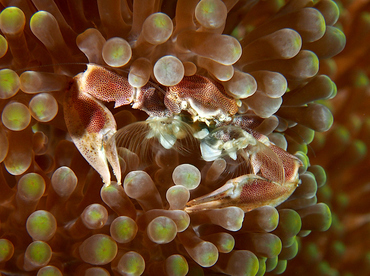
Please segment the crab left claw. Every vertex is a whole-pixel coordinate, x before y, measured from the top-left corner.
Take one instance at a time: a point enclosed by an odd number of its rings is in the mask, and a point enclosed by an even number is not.
[[[251,210],[262,206],[269,205],[274,207],[285,201],[294,191],[298,184],[298,181],[281,184],[275,183],[257,175],[250,174],[246,174],[228,181],[218,189],[208,194],[190,201],[186,204],[185,211],[189,213],[200,211],[233,206],[240,207],[245,213]]]
[[[121,171],[116,148],[114,143],[107,143],[116,131],[116,123],[111,111],[101,103],[94,97],[84,91],[81,78],[84,76],[80,74],[75,77],[71,83],[70,89],[66,92],[64,102],[64,116],[68,131],[74,143],[87,162],[99,173],[102,178],[104,183],[108,185],[111,183],[111,178],[108,163],[109,162],[112,167],[118,183],[121,183]]]

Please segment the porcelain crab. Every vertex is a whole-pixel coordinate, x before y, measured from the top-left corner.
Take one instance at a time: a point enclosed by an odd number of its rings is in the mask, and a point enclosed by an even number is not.
[[[126,78],[99,65],[89,64],[87,70],[74,77],[65,96],[64,115],[68,130],[77,148],[94,169],[100,174],[105,185],[110,185],[111,179],[108,162],[112,168],[118,183],[121,183],[121,173],[115,140],[117,133],[116,123],[111,111],[101,102],[115,102],[115,108],[125,105],[144,111],[150,116],[145,123],[149,129],[146,133],[146,138],[156,138],[164,148],[169,149],[173,147],[178,139],[190,134],[192,138],[199,141],[202,158],[206,161],[211,161],[226,155],[235,160],[240,155],[250,168],[250,173],[232,179],[212,193],[189,201],[185,210],[189,212],[228,206],[237,206],[246,211],[265,205],[276,206],[288,198],[299,184],[298,170],[301,164],[299,159],[271,143],[267,137],[254,130],[255,120],[250,116],[237,114],[238,110],[237,100],[227,96],[222,85],[201,75],[185,76],[178,85],[166,87],[150,82],[140,88],[132,87]],[[184,112],[191,115],[193,123],[200,122],[205,128],[194,130],[190,124],[182,121],[180,116]]]

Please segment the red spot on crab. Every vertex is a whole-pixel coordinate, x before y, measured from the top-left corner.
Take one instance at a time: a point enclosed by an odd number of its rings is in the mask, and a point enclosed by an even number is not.
[[[92,133],[97,133],[104,128],[106,119],[103,111],[97,103],[87,95],[83,93],[78,93],[75,84],[71,91],[71,97],[73,100],[72,102],[74,110],[78,113],[79,117],[78,119],[84,127],[87,132]]]
[[[102,130],[105,124],[105,117],[103,111],[98,108],[96,108],[96,103],[94,106],[94,102],[90,100],[85,100],[84,104],[79,107],[76,106],[76,109],[82,108],[79,110],[81,110],[80,114],[84,114],[80,116],[83,123],[86,127],[86,130],[90,133],[97,133],[101,130]]]

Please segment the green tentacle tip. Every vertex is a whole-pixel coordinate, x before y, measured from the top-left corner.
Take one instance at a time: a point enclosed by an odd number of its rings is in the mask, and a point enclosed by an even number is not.
[[[36,27],[41,27],[45,22],[45,20],[51,15],[48,12],[44,11],[39,11],[35,13],[34,13],[31,18],[30,21],[30,25],[31,29],[35,28]]]
[[[155,27],[162,29],[163,28],[168,28],[168,23],[167,16],[163,16],[163,14],[159,13],[158,15],[153,18],[153,22]]]
[[[8,43],[6,39],[5,40],[4,36],[0,35],[0,58],[4,56],[7,52],[8,48]]]
[[[25,258],[26,258],[33,263],[41,266],[46,264],[50,261],[51,257],[52,251],[49,245],[46,243],[42,241],[33,241],[27,248],[25,254]]]
[[[257,272],[255,276],[261,276],[265,275],[266,269],[266,258],[260,257],[262,258],[258,258],[259,267]],[[247,275],[249,274],[244,274]]]
[[[128,42],[124,39],[119,37],[115,37],[108,40],[107,40],[103,47],[102,54],[104,61],[109,65],[113,67],[119,67],[124,65],[131,59],[132,53],[131,47]]]
[[[241,47],[238,45],[237,47],[233,47],[232,50],[232,57],[235,59],[239,59],[240,55],[241,55],[242,51]]]
[[[36,104],[35,105],[33,109],[34,113],[39,117],[44,117],[45,115],[46,109],[47,111],[47,107],[43,102],[39,102]]]
[[[223,252],[228,252],[232,251],[233,247],[234,249],[235,244],[235,240],[232,238],[225,240],[220,246]]]
[[[323,212],[322,213],[324,220],[323,227],[322,225],[321,231],[327,231],[330,227],[332,223],[332,220],[331,211],[328,205],[327,205],[323,203],[319,203],[322,204],[322,208]]]
[[[177,231],[177,227],[174,221],[171,219],[167,217],[163,216],[159,216],[151,221],[148,226],[147,228],[147,232],[149,237],[152,241],[156,243],[161,244],[167,243],[171,241],[176,237]]]
[[[32,116],[37,120],[41,122],[47,122],[52,120],[56,115],[58,111],[58,106],[57,102],[53,96],[47,93],[41,93],[33,97],[29,103],[29,108]]]
[[[42,268],[38,271],[37,276],[62,276],[62,274],[60,270],[57,267],[49,265]]]
[[[118,248],[116,242],[109,236],[102,234],[96,234],[86,239],[80,246],[79,250],[81,258],[86,262],[95,265],[103,265],[111,262],[115,257],[117,253]]]
[[[91,252],[95,255],[100,259],[102,260],[106,259],[110,259],[112,255],[112,253],[116,251],[117,250],[117,246],[115,242],[113,242],[110,238],[102,237],[96,245],[94,252]]]
[[[18,194],[24,198],[30,200],[38,200],[43,194],[45,190],[45,182],[42,176],[36,173],[28,173],[21,178],[18,183]]]
[[[318,165],[313,165],[308,168],[308,171],[312,172],[314,174],[317,184],[319,188],[326,184],[326,173],[323,167],[322,167]]]
[[[13,255],[14,251],[14,247],[12,243],[9,240],[5,239],[0,239],[0,263],[3,262],[5,262],[10,259]]]
[[[187,274],[189,270],[189,266],[186,260],[183,256],[179,255],[175,254],[177,255],[172,255],[166,259],[166,271],[168,275],[179,276],[183,276]]]
[[[198,22],[204,26],[208,28],[218,28],[222,26],[226,20],[227,14],[227,10],[226,6],[222,1],[218,0],[202,0],[204,1],[200,1],[196,7],[195,12],[195,16]]]
[[[239,275],[255,275],[258,273],[260,265],[259,260],[256,255],[249,251],[246,251],[242,250],[244,251],[239,251],[240,254],[234,254],[234,257],[238,255],[243,258],[239,259],[234,259],[233,263],[237,264],[241,261],[241,267],[240,269],[242,273],[238,274]],[[238,260],[237,261],[237,262],[234,261]]]
[[[201,264],[205,267],[209,267],[213,265],[217,260],[218,258],[218,254],[216,254],[213,252],[204,252],[200,257]]]
[[[129,217],[124,216],[120,216],[115,219],[111,224],[110,231],[111,235],[117,242],[122,243],[126,243],[134,239],[138,229],[137,225],[135,221]]]
[[[280,274],[284,273],[285,269],[286,271],[287,264],[287,260],[279,260],[277,265],[273,272],[275,273],[273,274]]]
[[[38,210],[31,214],[28,218],[26,224],[27,231],[34,240],[38,240],[47,241],[51,239],[55,233],[57,225],[57,224],[56,220],[52,214],[46,211],[42,210]]]
[[[93,210],[89,212],[88,213],[89,218],[90,216],[90,220],[97,221],[103,218],[105,216],[102,213],[97,210]]]
[[[23,30],[26,21],[25,16],[22,10],[16,7],[9,7],[5,9],[0,13],[0,26],[3,32],[8,33],[14,33]]]
[[[145,262],[143,258],[139,253],[132,251],[131,251],[124,254],[119,261],[117,268],[121,275],[131,275],[133,276],[140,275],[144,272],[145,266]]]
[[[274,235],[272,239],[271,238],[269,242],[266,242],[266,245],[270,248],[270,252],[268,252],[272,255],[270,257],[276,256],[279,255],[282,249],[282,243],[280,239],[276,236]]]
[[[206,15],[206,14],[210,14],[214,13],[215,9],[215,4],[213,2],[207,1],[209,2],[205,2],[202,6],[201,4],[201,9],[202,13]]]
[[[181,185],[185,187],[189,190],[195,189],[200,184],[201,180],[201,175],[199,170],[194,166],[190,164],[184,164],[177,166],[173,172],[172,176],[173,180],[176,185]]]
[[[18,91],[20,87],[20,80],[18,75],[13,70],[9,69],[2,69],[4,70],[0,70],[0,99],[7,99],[15,95]],[[7,41],[4,38],[5,42]],[[0,41],[1,43],[3,40]],[[2,48],[1,45],[0,48]]]
[[[9,102],[11,103],[7,104],[3,110],[1,119],[3,124],[9,129],[13,131],[19,131],[23,130],[28,127],[31,121],[31,116],[28,108],[24,104],[17,102]]]
[[[278,263],[278,256],[276,256],[272,258],[267,258],[266,263],[266,272],[270,272],[275,269]]]

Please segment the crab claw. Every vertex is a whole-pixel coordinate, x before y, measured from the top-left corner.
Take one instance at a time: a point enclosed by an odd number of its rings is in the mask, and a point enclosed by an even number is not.
[[[189,213],[205,210],[235,206],[240,208],[245,212],[262,206],[269,205],[274,207],[285,201],[294,191],[298,184],[298,181],[285,183],[284,185],[278,184],[256,175],[250,174],[246,174],[228,181],[222,186],[216,190],[204,196],[193,199],[186,204],[185,211]]]
[[[68,131],[74,143],[80,152],[87,161],[101,176],[105,184],[109,185],[111,181],[110,173],[107,160],[111,164],[118,183],[121,183],[121,172],[117,152],[115,145],[111,143],[107,147],[107,143],[116,131],[116,123],[114,118],[110,111],[106,107],[93,97],[82,90],[80,85],[81,79],[81,74],[74,78],[70,88],[65,94],[64,105],[64,116]]]

